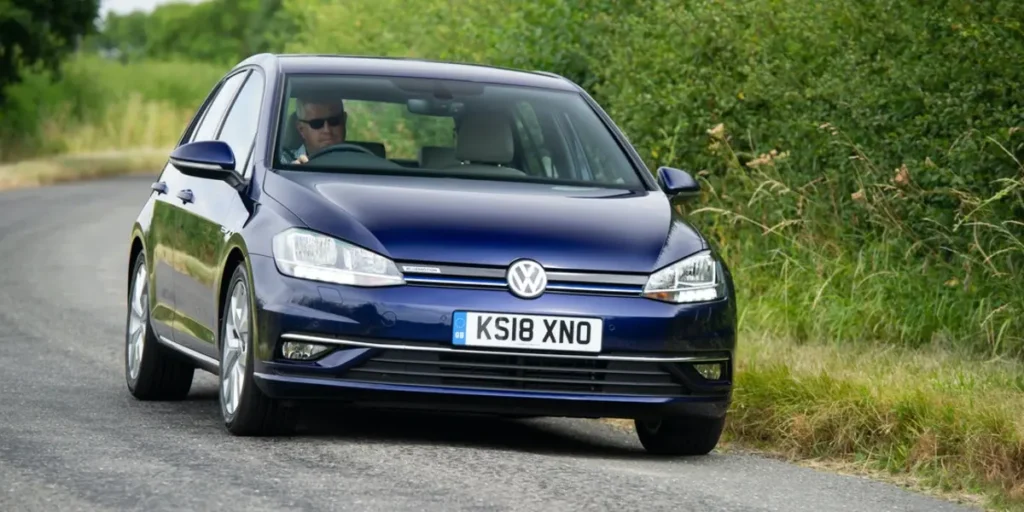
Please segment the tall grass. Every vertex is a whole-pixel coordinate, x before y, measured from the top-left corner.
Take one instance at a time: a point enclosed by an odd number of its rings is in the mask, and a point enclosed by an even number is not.
[[[9,100],[0,114],[0,162],[78,152],[171,147],[185,127],[187,121],[225,71],[222,67],[198,63],[145,61],[126,64],[89,55],[78,55],[65,62],[58,77],[39,72],[29,73],[24,81],[7,89]]]
[[[839,461],[872,474],[909,475],[923,488],[940,490],[955,496],[978,495],[990,509],[1024,509],[1024,365],[1006,361],[970,362],[941,351],[893,347],[888,349],[842,346],[803,345],[750,332],[740,353],[735,401],[726,426],[726,439],[748,447],[767,449],[793,459]]]
[[[791,169],[789,154],[770,148],[740,164],[727,128],[719,124],[708,132],[708,152],[721,160],[715,177],[701,173],[706,196],[689,214],[714,239],[735,268],[741,296],[741,320],[763,334],[788,337],[798,341],[897,343],[914,347],[928,345],[992,356],[1019,356],[1024,348],[1024,278],[1020,275],[1024,254],[1021,220],[999,216],[1007,209],[1024,206],[1024,168],[1009,151],[1003,155],[1020,169],[1020,177],[998,180],[999,189],[989,198],[953,188],[922,186],[904,165],[889,172],[880,169],[865,152],[832,127],[823,126],[840,145],[849,146],[857,161],[854,192],[845,192],[838,177],[823,174],[810,181]],[[946,222],[932,219],[915,225],[907,210],[919,206],[925,197],[939,194],[955,198],[959,205]]]
[[[707,190],[690,217],[715,240],[736,271],[741,293],[741,321],[760,332],[802,340],[955,347],[978,355],[1024,356],[1024,316],[1021,239],[1024,235],[1020,159],[1024,154],[1024,89],[1013,85],[1024,79],[1024,12],[1011,0],[982,3],[958,0],[923,5],[877,0],[816,3],[801,0],[713,2],[618,0],[543,0],[511,9],[480,0],[426,2],[413,11],[397,0],[289,0],[284,7],[302,26],[287,51],[366,54],[445,59],[554,71],[587,86],[629,136],[651,168],[669,164],[698,174]]]

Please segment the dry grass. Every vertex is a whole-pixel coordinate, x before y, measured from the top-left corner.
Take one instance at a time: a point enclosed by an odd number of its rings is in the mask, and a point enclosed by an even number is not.
[[[166,101],[146,100],[139,92],[133,92],[121,101],[113,102],[96,118],[86,123],[76,123],[70,114],[60,113],[49,118],[42,125],[44,140],[59,141],[65,153],[74,154],[102,151],[115,151],[124,148],[142,148],[173,147],[190,120],[194,112],[190,109],[179,108]],[[75,126],[70,131],[67,126]]]
[[[63,182],[131,174],[148,174],[157,175],[162,169],[167,159],[168,149],[136,149],[127,151],[117,151],[63,155],[51,158],[28,160],[0,166],[0,190],[52,184]]]
[[[738,359],[738,382],[723,444],[725,450],[752,450],[819,468],[873,477],[955,501],[980,504],[994,510],[1024,510],[1024,363],[1004,360],[973,360],[940,350],[881,349],[876,346],[802,344],[750,334],[743,336]],[[607,420],[618,427],[632,429],[631,424],[620,420]]]

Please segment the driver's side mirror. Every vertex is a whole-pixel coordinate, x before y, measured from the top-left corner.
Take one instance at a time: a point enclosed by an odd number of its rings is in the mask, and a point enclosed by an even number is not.
[[[657,171],[657,178],[660,186],[668,195],[687,197],[696,196],[700,191],[700,185],[688,172],[678,169],[667,167],[660,167]]]
[[[234,155],[229,145],[222,141],[212,140],[205,140],[188,143],[178,147],[170,154],[170,163],[180,170],[184,174],[196,177],[224,181],[236,189],[242,184],[242,179],[235,169],[236,164]]]

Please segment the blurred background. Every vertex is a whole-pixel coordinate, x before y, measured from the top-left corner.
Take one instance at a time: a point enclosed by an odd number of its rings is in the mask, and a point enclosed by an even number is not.
[[[1019,0],[833,0],[651,0],[211,0],[173,3],[158,0],[0,1],[0,163],[43,161],[91,154],[146,155],[129,166],[157,173],[187,121],[216,81],[241,59],[258,52],[312,52],[432,58],[558,72],[586,87],[621,126],[652,170],[663,164],[694,172],[704,187],[703,197],[686,205],[691,220],[717,243],[737,277],[745,365],[778,363],[779,372],[741,374],[741,401],[752,408],[765,389],[763,418],[774,418],[785,390],[802,390],[838,400],[827,379],[811,389],[789,377],[800,353],[812,368],[832,367],[852,379],[891,378],[899,362],[879,356],[891,350],[931,350],[948,357],[1016,361],[1024,352],[1024,10]],[[823,448],[804,437],[783,413],[776,422],[746,423],[750,438],[768,439],[785,429],[797,449],[850,450],[840,443]],[[1001,390],[1024,391],[1024,371],[1013,370],[992,381],[956,380],[935,392],[969,394],[984,381]],[[810,347],[858,347],[873,363],[855,369],[841,367],[846,356],[825,356]],[[807,432],[841,431],[849,418],[807,426]],[[873,429],[851,442],[871,442]]]

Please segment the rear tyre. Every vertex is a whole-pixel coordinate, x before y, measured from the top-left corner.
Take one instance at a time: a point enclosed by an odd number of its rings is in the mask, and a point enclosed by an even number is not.
[[[142,400],[181,400],[187,396],[192,384],[195,368],[181,356],[159,343],[150,327],[149,283],[144,251],[134,259],[131,277],[129,281],[124,357],[126,383],[131,394],[136,398]]]
[[[248,276],[244,266],[240,264],[235,269],[230,280],[220,323],[221,355],[219,378],[219,403],[225,426],[230,433],[240,436],[256,436],[286,434],[293,431],[297,418],[296,411],[267,396],[255,385],[253,377],[253,339],[251,327],[255,322]]]
[[[685,456],[690,455],[706,455],[714,449],[720,439],[725,423],[725,416],[721,418],[687,417],[667,417],[655,421],[635,420],[636,429],[640,442],[648,453],[659,455]]]

